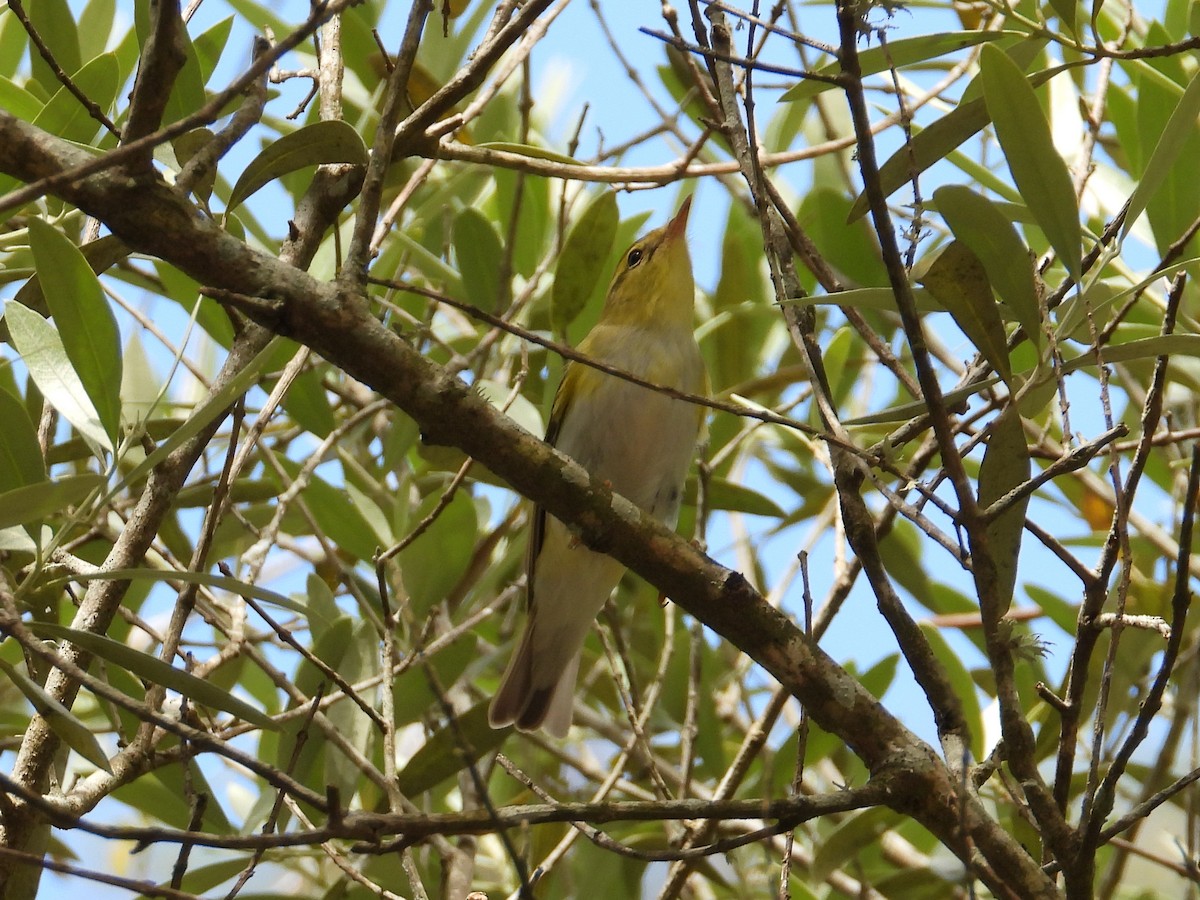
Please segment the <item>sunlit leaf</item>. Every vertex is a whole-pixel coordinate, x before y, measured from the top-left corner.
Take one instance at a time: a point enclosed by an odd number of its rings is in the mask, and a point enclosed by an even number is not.
[[[864,76],[873,75],[893,67],[898,69],[984,43],[1008,37],[1026,36],[1019,31],[965,31],[929,34],[887,42],[886,47],[878,46],[859,51],[859,65]],[[795,102],[837,88],[837,84],[806,77],[782,95],[780,102]],[[834,61],[816,70],[816,74],[835,77],[841,74],[840,62]]]
[[[119,442],[121,416],[120,390],[122,363],[119,333],[116,320],[97,278],[84,255],[62,232],[37,218],[30,221],[30,237],[42,291],[72,367],[82,383],[114,446]]]
[[[1192,79],[1162,132],[1151,156],[1130,198],[1121,234],[1122,240],[1127,235],[1151,198],[1162,185],[1188,139],[1195,136],[1200,118],[1200,74],[1196,74]]]
[[[981,55],[982,80],[987,107],[1013,178],[1025,201],[1066,269],[1077,282],[1080,278],[1082,247],[1078,208],[1071,176],[1054,146],[1048,123],[1032,87],[1022,71],[1006,54],[992,46],[985,46]]]
[[[13,343],[38,387],[47,400],[95,447],[112,450],[114,446],[80,378],[74,370],[59,334],[52,325],[38,314],[13,301],[5,303],[5,317]]]
[[[33,120],[35,126],[64,139],[82,143],[90,141],[102,126],[79,101],[69,89],[62,85]],[[114,54],[106,53],[92,60],[73,76],[73,81],[79,89],[103,111],[107,111],[113,102],[119,89],[119,66]]]

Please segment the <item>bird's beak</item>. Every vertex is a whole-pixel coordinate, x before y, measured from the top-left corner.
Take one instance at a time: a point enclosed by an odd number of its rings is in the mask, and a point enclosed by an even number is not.
[[[668,241],[672,241],[683,237],[685,233],[692,199],[690,194],[684,201],[674,218],[667,224],[665,236]]]

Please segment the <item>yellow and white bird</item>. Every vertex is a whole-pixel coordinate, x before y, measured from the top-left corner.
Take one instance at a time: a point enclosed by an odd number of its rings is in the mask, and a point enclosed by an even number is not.
[[[618,561],[584,547],[567,526],[538,507],[534,510],[527,561],[528,619],[523,636],[490,708],[489,721],[494,728],[512,724],[525,732],[544,728],[553,736],[564,737],[571,724],[575,685],[584,641],[592,624],[625,569]],[[684,484],[704,416],[704,409],[577,362],[570,362],[555,398],[545,439],[625,497],[673,527],[677,518]],[[700,351],[693,334],[694,282],[685,234],[691,198],[687,198],[672,221],[635,242],[620,260],[599,321],[577,348],[586,356],[652,383],[695,395],[705,392],[707,383]]]

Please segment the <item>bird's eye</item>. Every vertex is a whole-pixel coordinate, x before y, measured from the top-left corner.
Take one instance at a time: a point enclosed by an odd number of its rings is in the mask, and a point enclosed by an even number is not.
[[[634,248],[629,251],[627,258],[627,268],[633,268],[643,259],[643,250],[639,248]]]

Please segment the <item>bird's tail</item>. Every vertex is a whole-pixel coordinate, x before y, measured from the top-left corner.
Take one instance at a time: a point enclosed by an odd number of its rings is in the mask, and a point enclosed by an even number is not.
[[[527,624],[519,646],[513,655],[489,710],[489,722],[493,728],[513,724],[522,731],[535,731],[542,727],[555,738],[565,737],[571,725],[575,685],[583,647],[576,648],[573,654],[564,660],[562,653],[546,653],[537,633],[537,617],[531,617]]]

